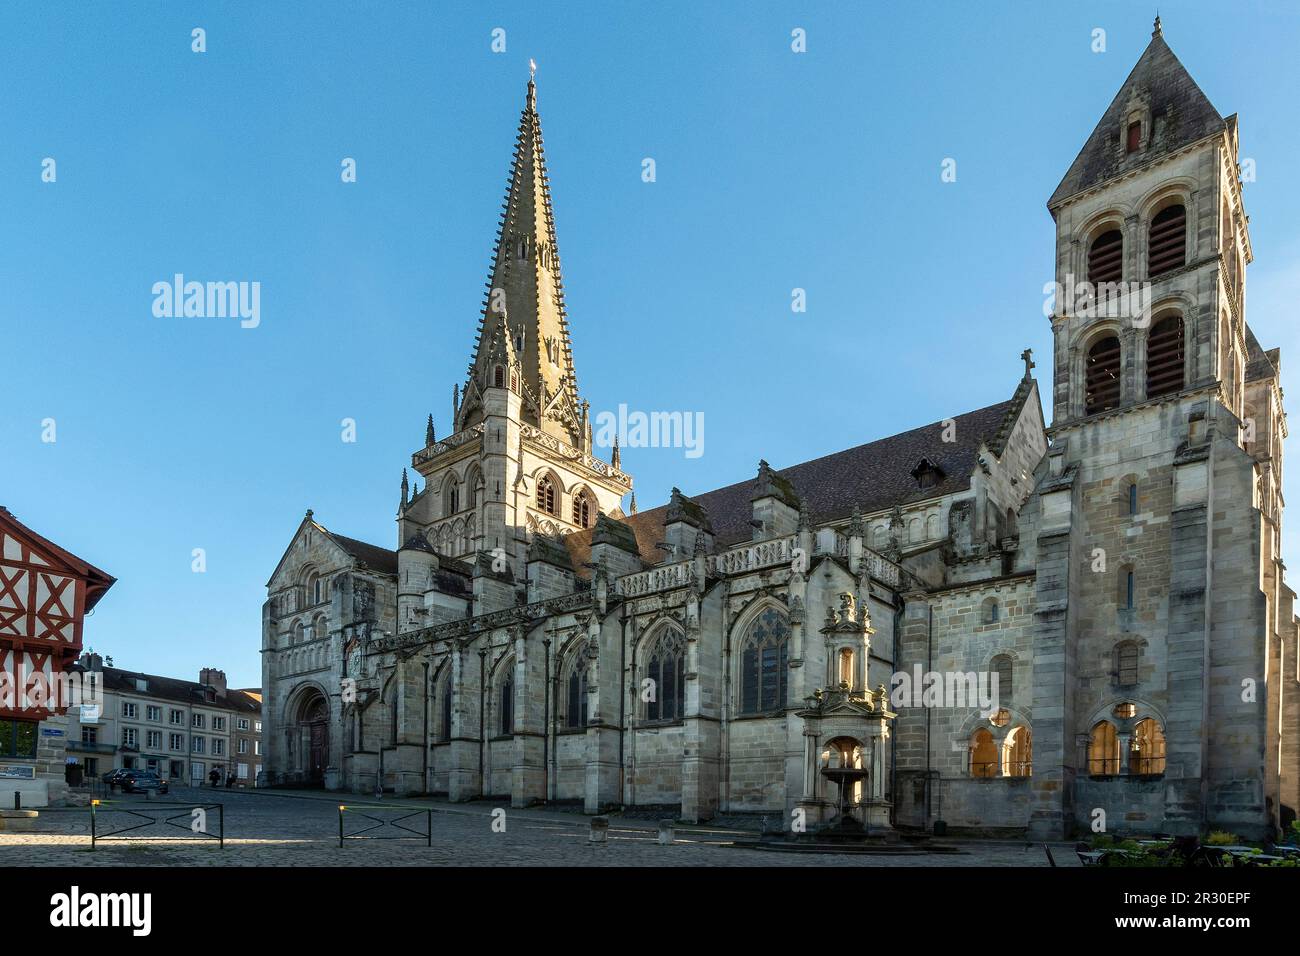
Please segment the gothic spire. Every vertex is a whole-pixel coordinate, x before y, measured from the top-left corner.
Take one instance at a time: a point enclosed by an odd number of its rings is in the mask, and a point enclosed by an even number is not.
[[[552,206],[534,81],[530,79],[522,112],[474,356],[455,427],[458,432],[482,419],[481,392],[493,386],[496,361],[492,346],[501,320],[520,367],[519,390],[523,419],[575,447],[582,448],[583,427],[563,291]]]
[[[401,482],[401,507],[403,510],[407,507],[409,496],[409,488],[408,477],[406,468],[403,468]]]
[[[429,414],[426,426],[426,447],[431,446],[436,442],[434,422],[432,414]]]

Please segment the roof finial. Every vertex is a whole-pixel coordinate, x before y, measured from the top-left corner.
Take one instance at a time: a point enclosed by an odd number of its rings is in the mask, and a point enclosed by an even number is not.
[[[431,446],[436,442],[435,429],[432,414],[429,414],[426,426],[426,447]]]
[[[1021,358],[1025,365],[1024,379],[1028,380],[1032,378],[1032,374],[1031,370],[1036,366],[1032,359],[1032,349],[1028,348],[1021,352]]]
[[[1152,38],[1162,37],[1162,29],[1161,20],[1157,10],[1153,26]]]
[[[527,92],[527,108],[531,111],[535,110],[536,102],[536,92],[535,81],[536,65],[535,60],[530,58],[529,62],[530,76]]]

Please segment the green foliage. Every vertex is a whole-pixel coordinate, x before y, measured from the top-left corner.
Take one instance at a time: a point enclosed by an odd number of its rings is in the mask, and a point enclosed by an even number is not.
[[[1203,842],[1210,846],[1221,846],[1236,845],[1240,842],[1238,837],[1234,834],[1224,831],[1212,831]]]

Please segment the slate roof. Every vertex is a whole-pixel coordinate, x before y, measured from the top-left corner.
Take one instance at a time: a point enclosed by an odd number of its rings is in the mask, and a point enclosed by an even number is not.
[[[327,534],[345,551],[368,568],[377,572],[394,575],[398,574],[398,563],[397,552],[334,533],[318,525]]]
[[[1226,127],[1224,120],[1166,43],[1158,26],[1149,44],[1049,200],[1049,208],[1063,200],[1093,187],[1128,169],[1175,151]],[[1120,150],[1126,109],[1134,93],[1149,94],[1149,107],[1155,133],[1145,150],[1126,156]]]
[[[824,523],[848,517],[856,505],[863,513],[879,512],[900,505],[968,490],[982,441],[991,448],[1002,444],[1032,389],[1024,382],[1012,399],[957,416],[952,442],[943,442],[944,422],[938,422],[776,471],[779,476],[790,482],[815,522]],[[752,538],[751,498],[756,479],[752,478],[691,497],[692,501],[705,508],[715,533],[715,543],[723,548]],[[656,545],[664,539],[664,521],[668,504],[621,519],[634,531],[642,560],[654,564],[667,557]],[[567,535],[564,540],[577,573],[587,576],[583,565],[590,561],[591,529]],[[912,472],[923,458],[944,472],[938,483],[922,490]]]
[[[211,701],[206,699],[203,685],[197,682],[141,673],[112,667],[105,667],[101,670],[104,690],[156,698],[189,705],[253,714],[261,713],[261,704],[248,693],[240,690],[228,690],[226,697],[217,697]],[[143,677],[147,683],[147,688],[144,692],[137,689],[135,681]]]

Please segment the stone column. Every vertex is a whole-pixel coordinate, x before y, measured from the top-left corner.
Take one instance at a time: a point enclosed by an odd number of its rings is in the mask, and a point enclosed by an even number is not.
[[[587,623],[588,687],[588,712],[586,769],[584,811],[590,814],[598,813],[615,804],[618,798],[619,767],[618,758],[619,729],[618,725],[617,660],[608,660],[609,667],[602,666],[613,651],[600,652],[601,622],[594,612]]]
[[[518,625],[512,631],[515,659],[514,691],[515,730],[513,744],[514,753],[511,780],[511,803],[513,807],[526,807],[543,799],[544,773],[543,761],[544,741],[543,713],[544,697],[534,691],[541,687],[543,672],[540,649],[535,662],[530,659],[525,627]]]
[[[479,679],[477,654],[459,646],[453,646],[451,657],[452,726],[448,780],[449,799],[454,802],[473,799],[481,794],[481,782],[479,777],[478,702],[477,695]],[[473,671],[472,686],[469,681],[469,670]]]

